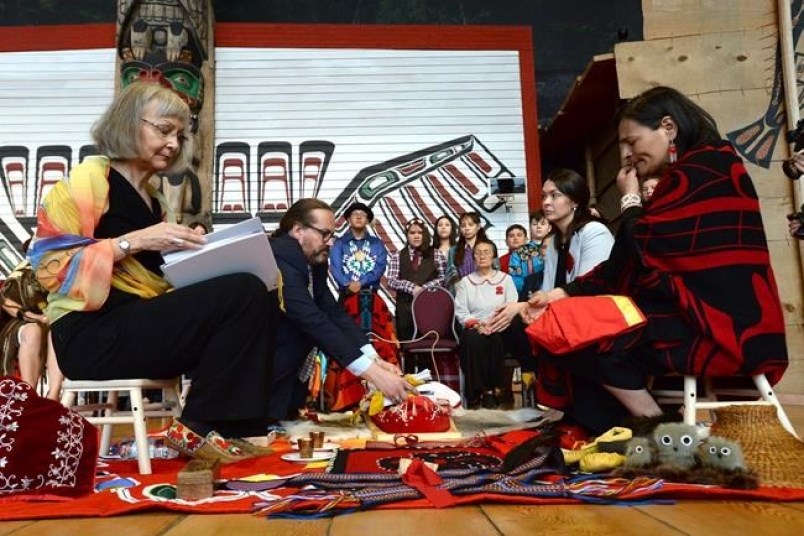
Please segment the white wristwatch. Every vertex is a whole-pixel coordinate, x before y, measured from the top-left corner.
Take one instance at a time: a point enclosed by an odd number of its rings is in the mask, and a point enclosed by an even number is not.
[[[118,246],[123,253],[128,256],[131,252],[131,245],[130,243],[125,236],[121,236],[118,240]]]

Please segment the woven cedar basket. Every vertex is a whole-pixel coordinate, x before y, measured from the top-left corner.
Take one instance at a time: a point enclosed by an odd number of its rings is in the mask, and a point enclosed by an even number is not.
[[[744,453],[746,464],[758,474],[762,486],[793,488],[804,488],[804,443],[786,431],[778,420],[776,407],[769,406],[728,406],[715,409],[716,421],[712,428],[711,433],[737,442],[741,445]]]

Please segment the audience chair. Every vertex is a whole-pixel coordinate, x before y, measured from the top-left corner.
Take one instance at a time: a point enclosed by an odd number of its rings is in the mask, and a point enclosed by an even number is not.
[[[437,367],[433,373],[433,378],[439,377],[441,382],[462,394],[463,378],[460,364],[458,336],[455,331],[455,305],[453,297],[448,290],[442,287],[432,287],[424,289],[414,297],[411,308],[414,324],[414,339],[421,339],[414,342],[401,342],[402,367],[404,371],[406,358],[417,359],[423,356],[428,357],[429,368]],[[455,365],[449,371],[435,366],[435,356],[439,354],[452,359],[452,363],[442,360],[443,364]],[[457,370],[457,376],[453,371]]]
[[[798,437],[788,417],[769,382],[764,374],[751,376],[755,389],[716,387],[711,378],[700,378],[703,388],[703,394],[699,396],[698,389],[699,377],[688,375],[683,377],[683,407],[684,423],[695,425],[698,410],[710,410],[731,405],[772,405],[776,407],[778,418],[783,427],[794,436]],[[668,397],[679,398],[679,392],[670,390],[654,390],[653,394],[660,403]],[[724,400],[725,397],[755,398],[758,392],[762,400]]]
[[[146,416],[179,416],[183,400],[179,378],[163,380],[137,379],[96,381],[90,380],[71,380],[67,379],[63,381],[61,402],[64,406],[80,412],[94,410],[93,412],[102,411],[102,415],[86,417],[89,422],[95,425],[102,425],[100,448],[101,456],[108,455],[113,424],[133,424],[137,452],[138,466],[140,474],[152,474],[147,437]],[[89,392],[108,393],[106,402],[96,406],[74,406],[78,392]],[[143,400],[143,392],[147,389],[163,390],[163,403],[158,411],[147,410]],[[129,396],[131,410],[117,411],[117,403],[121,391]]]

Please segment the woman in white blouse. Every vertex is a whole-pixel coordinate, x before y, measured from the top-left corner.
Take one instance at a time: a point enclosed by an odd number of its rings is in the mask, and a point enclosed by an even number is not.
[[[495,408],[498,404],[497,398],[503,388],[503,377],[504,359],[507,352],[518,358],[528,348],[522,325],[517,325],[518,319],[504,331],[494,331],[486,324],[496,309],[505,304],[517,301],[519,295],[511,276],[494,268],[497,252],[495,245],[490,240],[477,240],[473,249],[475,271],[466,275],[456,284],[456,316],[464,330],[461,339],[461,365],[465,378],[465,394],[471,407],[481,404],[487,408]]]
[[[577,173],[568,169],[559,169],[550,174],[544,182],[542,197],[542,209],[547,220],[551,223],[554,230],[554,238],[546,253],[542,290],[551,290],[557,287],[562,287],[576,278],[592,270],[596,266],[608,258],[615,239],[607,227],[592,215],[589,208],[590,192],[585,179]]]
[[[544,254],[544,272],[542,291],[548,291],[565,286],[577,278],[591,271],[599,264],[607,260],[614,242],[613,236],[606,226],[591,214],[589,204],[591,195],[585,179],[576,172],[566,169],[558,169],[550,174],[545,180],[542,193],[542,211],[546,219],[552,226],[553,234]],[[504,330],[527,309],[527,302],[506,304],[499,307],[493,319],[489,319],[489,328],[496,330]],[[536,364],[530,361],[522,366],[529,370]]]

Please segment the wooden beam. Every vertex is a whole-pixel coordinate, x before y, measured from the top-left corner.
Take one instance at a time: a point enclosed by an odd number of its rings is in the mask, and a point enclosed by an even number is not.
[[[722,1],[700,0],[643,0],[642,5],[644,25],[643,34],[645,40],[711,33],[752,30],[764,27],[776,27],[776,0],[734,0]]]
[[[619,43],[615,47],[618,81],[621,98],[630,98],[649,88],[657,85],[668,84],[688,95],[720,91],[762,89],[770,92],[773,82],[777,37],[776,28],[764,28],[758,30],[700,35],[636,42]]]

